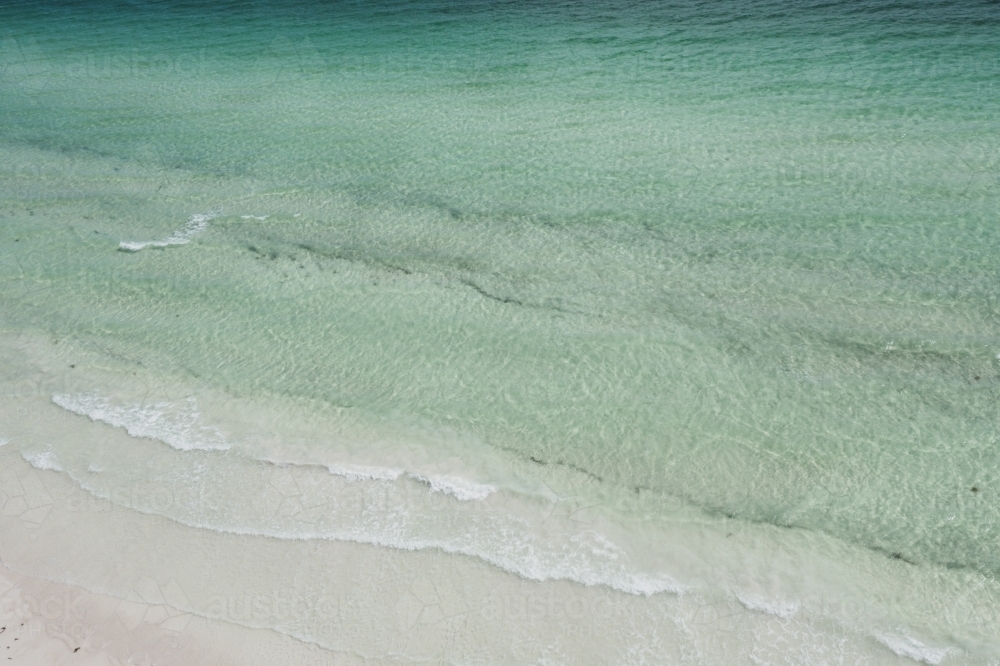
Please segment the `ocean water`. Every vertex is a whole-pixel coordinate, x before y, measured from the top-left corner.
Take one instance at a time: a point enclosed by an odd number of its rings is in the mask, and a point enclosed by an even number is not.
[[[992,3],[560,2],[8,3],[0,9],[0,374],[5,505],[0,558],[7,567],[128,599],[142,578],[180,580],[179,612],[282,632],[336,654],[449,663],[997,663],[1000,654],[1000,10]],[[238,612],[231,599],[293,589],[313,600],[292,618]],[[96,525],[113,515],[125,523],[156,516],[150,532],[118,531],[105,552],[65,537],[72,524]],[[78,498],[76,508],[27,521],[19,507],[29,478]],[[343,595],[365,589],[336,619],[312,594]],[[169,532],[173,543],[204,543],[205,558],[148,545]],[[405,597],[420,606],[377,620]],[[248,575],[279,568],[288,580]],[[108,560],[132,576],[107,573]]]

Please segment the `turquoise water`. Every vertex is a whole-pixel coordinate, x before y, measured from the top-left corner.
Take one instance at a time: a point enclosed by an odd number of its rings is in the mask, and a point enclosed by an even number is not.
[[[1000,394],[1000,219],[1000,13],[989,3],[855,3],[847,6],[764,3],[340,3],[128,4],[4,7],[0,81],[0,323],[7,334],[68,342],[88,358],[60,389],[39,391],[61,408],[174,446],[164,472],[180,484],[192,464],[226,478],[256,460],[391,468],[398,484],[465,479],[452,496],[474,502],[499,491],[535,501],[604,506],[614,541],[631,554],[634,569],[563,559],[573,535],[541,537],[531,563],[470,537],[466,518],[427,517],[366,533],[347,516],[309,536],[462,552],[533,579],[566,578],[632,592],[668,593],[683,577],[661,545],[663,521],[790,527],[902,567],[883,576],[887,588],[913,577],[956,576],[990,586],[1000,569]],[[894,622],[977,657],[996,653],[993,597],[977,606],[984,622],[968,630],[895,607]],[[77,479],[104,454],[105,481],[82,484],[100,497],[147,478],[142,464],[113,470],[115,455],[47,441],[66,473]],[[294,527],[220,509],[172,505],[166,515],[196,527],[301,536]],[[138,372],[162,378],[173,420],[150,415],[149,395],[133,387]],[[56,371],[40,361],[32,375],[9,371],[9,396],[31,393]],[[249,472],[219,496],[237,504]],[[489,530],[514,529],[494,506]],[[231,447],[246,459],[195,457]],[[533,509],[509,510],[535,529]],[[212,427],[190,425],[211,412]]]

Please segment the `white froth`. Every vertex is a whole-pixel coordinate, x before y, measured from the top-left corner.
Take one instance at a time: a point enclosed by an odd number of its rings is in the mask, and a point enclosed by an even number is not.
[[[562,543],[553,543],[548,536],[534,533],[522,519],[508,519],[486,513],[446,535],[435,533],[449,514],[436,511],[432,522],[412,511],[421,504],[401,488],[404,498],[373,485],[385,480],[369,478],[358,481],[367,511],[360,517],[350,511],[337,520],[337,505],[354,506],[354,501],[339,501],[328,493],[329,505],[313,504],[314,515],[304,524],[293,514],[283,517],[280,511],[262,521],[249,521],[222,515],[197,515],[204,505],[183,506],[184,511],[160,514],[149,507],[129,505],[134,510],[162,515],[194,528],[233,534],[293,540],[319,539],[362,543],[408,551],[436,550],[473,557],[531,581],[570,580],[589,586],[601,586],[638,596],[649,596],[661,593],[685,594],[689,588],[664,574],[637,571],[632,568],[624,551],[606,538],[591,531]],[[96,496],[114,501],[114,493],[103,487],[102,475],[75,476],[71,476],[80,487]],[[304,489],[299,483],[273,479],[268,486],[281,495],[281,506],[291,506]],[[302,466],[273,463],[276,472],[283,475]],[[206,497],[200,490],[190,496]],[[352,476],[338,473],[354,483]],[[409,496],[410,502],[400,501]]]
[[[429,476],[411,475],[412,478],[429,486],[432,491],[449,494],[462,501],[472,501],[484,499],[497,490],[496,486],[476,483],[459,477],[447,476]]]
[[[598,532],[594,531],[588,531],[583,533],[574,535],[570,539],[577,547],[588,551],[598,557],[611,561],[617,560],[621,557],[627,557],[625,551],[619,546]]]
[[[796,602],[791,602],[776,600],[771,600],[755,595],[743,593],[737,593],[736,596],[740,603],[749,610],[761,612],[787,619],[794,615],[799,610],[799,604]]]
[[[243,215],[242,214],[241,219],[252,219],[262,221],[266,220],[270,216],[266,215],[261,216],[249,215]]]
[[[450,476],[426,476],[409,473],[407,477],[429,486],[432,492],[440,492],[451,495],[462,501],[471,501],[484,499],[497,490],[493,485],[481,484],[458,477]],[[405,469],[389,468],[341,463],[326,466],[330,473],[353,480],[364,480],[395,481],[407,471]]]
[[[385,468],[370,466],[366,466],[346,464],[340,464],[327,466],[329,473],[347,478],[351,480],[373,480],[390,481],[398,479],[405,471],[401,469]]]
[[[129,404],[114,404],[97,394],[78,394],[74,395],[53,395],[53,402],[64,409],[116,427],[122,427],[132,436],[159,440],[179,450],[227,450],[231,446],[217,429],[199,424],[199,412],[194,398],[188,398],[186,406],[176,409],[169,403],[160,403],[153,405]]]
[[[50,450],[38,451],[22,452],[22,458],[33,467],[40,470],[63,471],[63,468],[59,462],[54,452]]]
[[[118,249],[131,252],[137,252],[148,247],[166,247],[174,245],[182,245],[190,242],[191,238],[205,229],[209,221],[217,217],[222,211],[214,211],[209,213],[192,215],[183,229],[176,231],[168,238],[152,241],[121,241]]]
[[[908,635],[885,633],[878,632],[873,635],[877,640],[898,655],[933,665],[937,665],[955,649],[947,647],[931,647]]]
[[[0,436],[0,447],[4,446],[10,443],[10,439]]]

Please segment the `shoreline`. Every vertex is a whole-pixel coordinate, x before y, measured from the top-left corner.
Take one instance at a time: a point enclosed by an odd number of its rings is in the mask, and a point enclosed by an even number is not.
[[[12,499],[0,517],[0,528],[8,539],[0,560],[37,579],[35,584],[62,593],[74,583],[85,583],[98,608],[129,609],[128,603],[161,607],[148,613],[162,631],[197,622],[233,624],[229,631],[270,632],[277,626],[281,642],[307,640],[321,656],[338,646],[363,645],[370,661],[415,652],[425,658],[441,658],[470,648],[458,636],[487,635],[499,655],[515,634],[541,648],[566,633],[614,642],[631,633],[661,636],[663,650],[695,646],[721,660],[772,644],[767,632],[799,632],[810,626],[821,645],[838,636],[875,663],[893,663],[902,654],[929,663],[980,663],[946,659],[954,652],[944,644],[927,642],[908,632],[858,632],[826,619],[860,611],[849,599],[819,596],[775,596],[775,573],[796,571],[815,582],[829,575],[818,560],[811,574],[803,557],[814,548],[772,540],[788,531],[750,528],[730,545],[734,560],[716,559],[716,568],[702,572],[716,578],[683,594],[632,595],[560,580],[530,581],[480,560],[437,550],[404,550],[354,542],[319,539],[286,540],[233,534],[187,526],[164,515],[142,513],[90,494],[62,472],[29,464],[21,450],[22,435],[0,448],[0,459],[8,472],[1,489]],[[47,404],[67,424],[37,434],[51,441],[54,432],[73,433],[74,441],[109,446],[116,438],[134,448],[138,443],[121,429],[93,422],[83,428],[78,416]],[[674,536],[697,553],[719,553],[704,529],[692,527]],[[909,565],[868,556],[869,574],[899,578]],[[403,642],[379,640],[377,631],[394,626]],[[569,653],[600,654],[600,646],[583,641]],[[711,585],[744,582],[727,593],[711,592]],[[156,646],[157,632],[128,639]],[[359,622],[366,628],[346,642],[343,633]],[[507,653],[506,663],[531,663],[523,654]],[[46,582],[59,571],[66,583]],[[910,577],[910,584],[925,587],[928,581]],[[14,471],[21,494],[13,487],[9,471]],[[172,593],[182,608],[165,603]],[[202,634],[194,633],[189,640],[198,645]],[[889,590],[873,590],[872,601]],[[757,636],[746,646],[741,635]],[[976,609],[959,595],[969,613]],[[94,534],[102,534],[102,543],[92,543]],[[148,608],[134,616],[146,619]],[[105,625],[94,619],[95,632]],[[146,493],[139,485],[129,492]]]

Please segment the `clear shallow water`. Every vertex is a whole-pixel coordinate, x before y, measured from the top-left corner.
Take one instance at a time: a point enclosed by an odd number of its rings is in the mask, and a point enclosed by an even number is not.
[[[702,571],[678,554],[676,525],[707,524],[724,536],[736,525],[788,528],[816,539],[808,558],[842,547],[844,572],[869,556],[862,581],[816,584],[827,597],[919,578],[920,598],[950,607],[991,585],[997,571],[998,208],[998,14],[990,5],[867,3],[848,8],[639,3],[627,7],[500,4],[169,6],[137,2],[119,7],[6,8],[2,52],[2,317],[5,332],[72,344],[71,376],[48,360],[56,347],[34,347],[23,369],[11,360],[8,390],[161,442],[82,448],[73,440],[4,432],[36,467],[56,467],[98,497],[115,498],[115,488],[169,483],[200,499],[210,482],[219,498],[157,506],[117,502],[195,527],[296,538],[334,538],[471,555],[531,579],[566,578],[635,593],[682,590],[700,581],[730,590],[743,543]],[[984,592],[974,622],[882,599],[880,622],[956,648],[936,658],[986,658],[995,599]],[[263,460],[308,465],[319,497],[351,497],[346,512],[320,512],[322,520],[283,522],[251,501],[277,482]],[[811,564],[795,561],[770,608],[812,588]],[[570,519],[547,533],[548,515],[603,506],[586,536],[612,545],[595,547]],[[448,502],[401,513],[406,498],[444,488]],[[947,596],[927,581],[957,586]],[[380,508],[360,518],[356,506]]]

